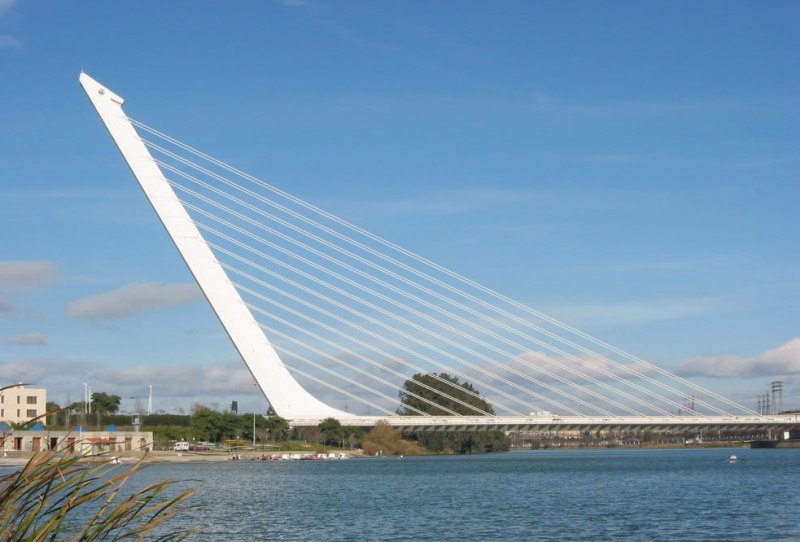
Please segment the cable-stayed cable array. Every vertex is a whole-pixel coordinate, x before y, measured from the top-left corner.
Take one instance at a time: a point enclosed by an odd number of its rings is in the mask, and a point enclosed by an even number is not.
[[[612,416],[739,415],[753,412],[717,394],[521,304],[366,231],[133,119],[128,119],[142,132],[142,139],[241,296],[291,372],[316,395],[333,406],[364,414],[392,414],[399,405],[398,391],[414,373],[434,373],[437,386],[419,386],[460,407],[456,410],[475,415],[490,414],[461,399],[464,389],[437,375],[442,372],[471,384],[493,405],[497,414],[520,415],[543,411],[576,416]],[[424,393],[412,394],[422,406],[411,410],[415,415],[430,412],[458,415]]]

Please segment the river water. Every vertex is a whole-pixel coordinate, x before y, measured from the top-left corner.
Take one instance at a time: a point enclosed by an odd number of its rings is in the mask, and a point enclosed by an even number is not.
[[[148,467],[142,476],[160,479],[166,477],[200,489],[191,502],[198,506],[176,522],[199,527],[193,540],[301,540],[324,541],[381,540],[401,541],[424,540],[449,541],[519,540],[652,540],[721,541],[800,540],[800,450],[754,450],[728,449],[531,451],[469,456],[356,459],[332,461],[230,462],[211,464],[161,464]],[[731,454],[738,456],[739,462],[728,461]]]

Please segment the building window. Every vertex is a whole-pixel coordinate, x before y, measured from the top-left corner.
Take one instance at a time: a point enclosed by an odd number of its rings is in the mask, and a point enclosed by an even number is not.
[[[34,409],[28,409],[26,412],[26,416],[29,418],[33,418],[37,416],[37,411]]]
[[[0,404],[4,404],[4,397],[1,393],[0,396]]]
[[[20,404],[21,402],[21,396],[18,395],[17,398],[17,404]]]
[[[17,418],[20,418],[20,409],[17,409]]]
[[[27,404],[37,404],[37,397],[35,396],[27,396]]]
[[[4,410],[5,409],[0,409],[0,419],[3,419],[5,417]]]

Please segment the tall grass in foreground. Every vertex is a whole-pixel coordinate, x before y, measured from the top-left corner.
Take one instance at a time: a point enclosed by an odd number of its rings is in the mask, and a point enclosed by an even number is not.
[[[192,530],[170,530],[163,524],[189,508],[185,501],[195,492],[191,489],[178,493],[167,491],[174,484],[170,479],[127,492],[122,489],[144,466],[141,462],[131,466],[113,465],[110,460],[89,463],[81,455],[63,455],[54,451],[34,455],[21,469],[0,477],[0,541],[33,541],[154,540],[161,541],[182,540],[191,534]]]

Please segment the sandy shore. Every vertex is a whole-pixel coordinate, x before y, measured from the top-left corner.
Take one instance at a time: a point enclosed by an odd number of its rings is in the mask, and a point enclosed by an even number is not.
[[[109,460],[115,457],[122,464],[133,464],[138,462],[149,463],[180,463],[203,462],[218,462],[232,460],[232,454],[200,454],[169,452],[152,452],[147,454],[135,453],[121,453],[116,455],[112,454],[101,456],[91,456],[86,458],[87,461]],[[12,456],[0,457],[0,467],[8,467],[23,466],[28,462],[32,455],[31,453],[17,453]]]
[[[199,452],[195,453],[191,452],[158,451],[144,454],[136,452],[125,452],[100,456],[86,457],[87,461],[107,460],[114,457],[122,464],[133,464],[138,462],[149,463],[212,463],[229,461],[233,460],[234,455],[230,453]],[[14,452],[0,458],[0,467],[17,467],[25,465],[33,454],[29,452]],[[258,461],[264,454],[260,452],[244,452],[238,454],[239,461]],[[266,455],[280,456],[299,452],[272,452]],[[352,451],[345,452],[348,457],[358,457],[359,453]]]

